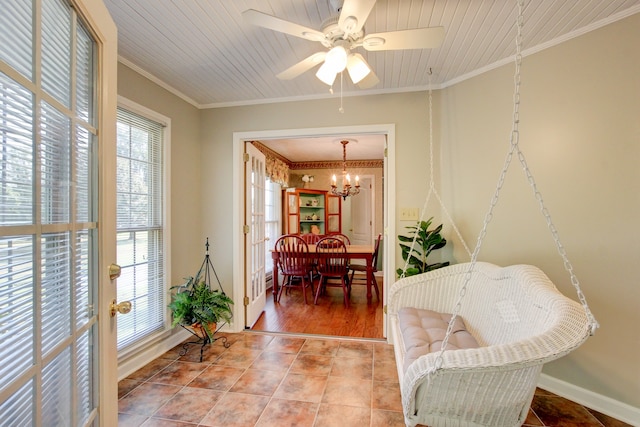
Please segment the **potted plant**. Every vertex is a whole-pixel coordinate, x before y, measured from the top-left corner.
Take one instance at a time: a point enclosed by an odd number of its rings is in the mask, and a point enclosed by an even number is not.
[[[190,330],[201,339],[212,341],[219,321],[231,322],[233,300],[220,290],[212,290],[206,282],[200,279],[200,271],[196,277],[187,277],[185,283],[171,288],[178,291],[172,295],[172,300],[169,306],[173,314],[172,326],[181,325]]]
[[[405,263],[409,257],[409,266],[404,275],[411,276],[447,266],[450,264],[448,261],[429,264],[427,258],[435,250],[440,249],[446,245],[446,240],[441,236],[442,224],[432,230],[429,230],[433,217],[426,221],[421,221],[415,225],[404,227],[411,231],[408,236],[399,235],[398,237],[402,251],[402,257]],[[416,242],[410,257],[408,256],[415,236]],[[398,268],[397,271],[398,276],[402,275],[404,269]]]

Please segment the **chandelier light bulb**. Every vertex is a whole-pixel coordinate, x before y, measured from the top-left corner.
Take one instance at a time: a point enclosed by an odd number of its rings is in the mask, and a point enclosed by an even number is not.
[[[345,201],[347,197],[357,195],[360,191],[359,176],[355,175],[355,186],[351,186],[351,179],[349,174],[346,169],[346,146],[349,142],[348,140],[344,140],[340,142],[343,146],[343,159],[342,182],[342,188],[337,187],[337,181],[336,174],[332,175],[331,194],[342,197]]]

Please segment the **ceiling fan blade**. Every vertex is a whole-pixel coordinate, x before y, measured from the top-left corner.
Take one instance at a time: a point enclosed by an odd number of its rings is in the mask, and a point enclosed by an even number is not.
[[[364,37],[363,42],[363,46],[366,50],[371,51],[397,50],[406,49],[421,49],[436,48],[442,43],[445,34],[444,27],[432,27],[428,28],[423,28],[397,31],[371,34]]]
[[[289,80],[299,76],[300,75],[309,70],[318,64],[324,61],[326,56],[326,52],[322,51],[323,52],[317,52],[283,71],[276,76],[278,79],[285,80]]]
[[[360,89],[367,89],[372,87],[376,85],[380,82],[378,78],[374,72],[373,73],[373,69],[365,78],[360,81],[357,85]]]
[[[376,1],[377,0],[344,0],[339,18],[338,25],[346,34],[353,34],[357,33],[361,30],[367,19]]]
[[[247,23],[276,31],[302,38],[313,41],[322,41],[325,37],[323,33],[319,31],[294,23],[273,16],[253,9],[249,9],[242,12],[243,19]]]

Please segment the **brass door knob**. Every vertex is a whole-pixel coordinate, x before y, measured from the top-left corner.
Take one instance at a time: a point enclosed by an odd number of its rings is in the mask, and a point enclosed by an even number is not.
[[[121,267],[117,264],[114,263],[109,265],[108,269],[110,280],[114,280],[120,277],[121,273]]]
[[[117,313],[124,314],[126,314],[130,312],[132,308],[132,305],[130,301],[123,301],[119,303],[116,302],[116,300],[113,300],[110,305],[110,313],[111,317],[115,317]]]

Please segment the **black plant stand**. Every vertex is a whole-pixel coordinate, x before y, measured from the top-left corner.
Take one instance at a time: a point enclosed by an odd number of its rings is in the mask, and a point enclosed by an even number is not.
[[[214,342],[220,340],[225,348],[229,348],[231,344],[227,340],[226,336],[214,337],[227,322],[221,322],[213,333],[211,338],[202,327],[202,337],[191,328],[181,325],[185,329],[198,339],[197,340],[183,343],[182,349],[179,353],[180,356],[184,356],[188,351],[190,345],[200,345],[200,362],[202,362],[203,357],[203,353],[205,346]],[[210,258],[209,251],[210,244],[207,237],[205,245],[205,257],[196,277],[200,277],[204,273],[204,281],[209,287],[211,282],[211,274],[212,272],[223,295],[225,294],[224,290],[213,265]]]

